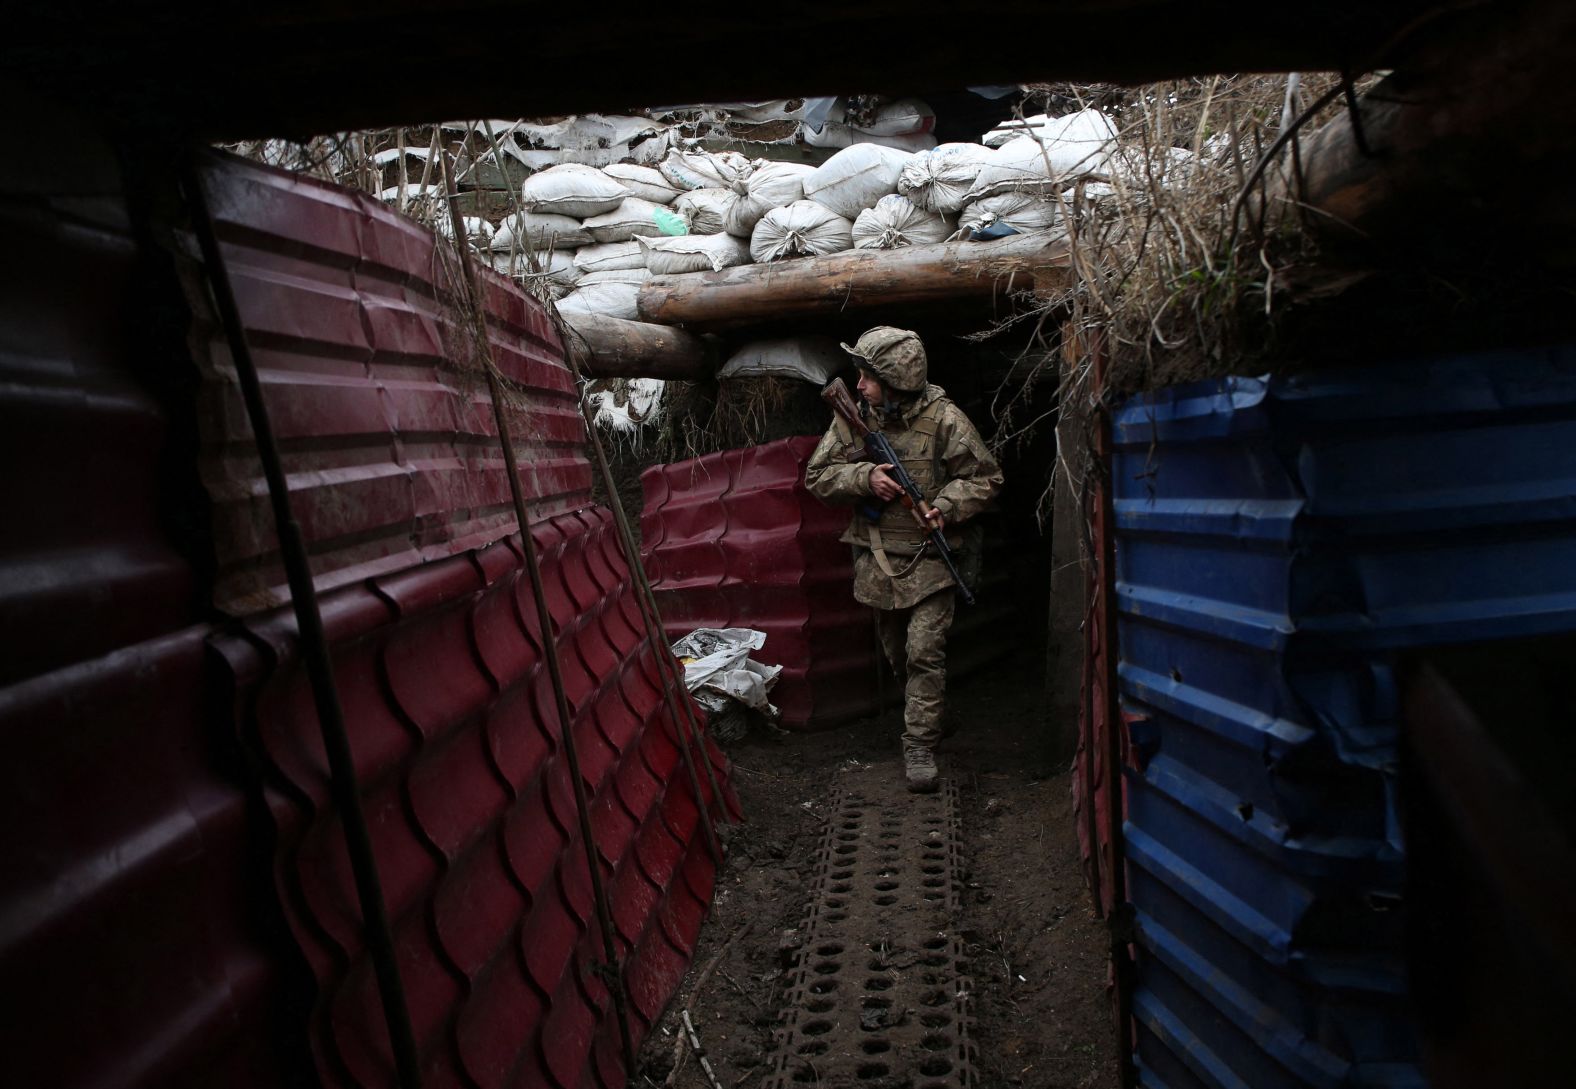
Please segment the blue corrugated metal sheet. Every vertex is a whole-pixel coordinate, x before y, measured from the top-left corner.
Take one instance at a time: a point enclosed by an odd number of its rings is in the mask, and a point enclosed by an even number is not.
[[[1576,348],[1404,364],[1278,379],[1233,378],[1145,395],[1116,413],[1114,474],[1122,699],[1135,721],[1126,826],[1131,896],[1139,921],[1139,986],[1133,1002],[1142,1085],[1160,1089],[1421,1085],[1400,953],[1404,861],[1394,795],[1398,707],[1392,659],[1408,647],[1576,630]]]

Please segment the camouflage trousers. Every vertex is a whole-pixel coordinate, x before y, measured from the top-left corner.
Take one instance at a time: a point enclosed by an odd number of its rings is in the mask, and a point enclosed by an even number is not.
[[[934,750],[941,737],[945,700],[946,636],[954,615],[956,593],[949,587],[923,599],[909,608],[876,611],[880,639],[883,649],[897,676],[904,680],[905,702],[903,748],[920,747]]]

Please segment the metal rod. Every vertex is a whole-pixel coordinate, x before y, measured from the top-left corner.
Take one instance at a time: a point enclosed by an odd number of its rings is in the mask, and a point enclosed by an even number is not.
[[[570,769],[578,824],[584,848],[614,1006],[620,1032],[622,1054],[627,1078],[634,1079],[636,1069],[623,972],[614,942],[612,922],[589,816],[589,806],[579,763],[552,617],[547,605],[539,559],[533,538],[500,383],[495,370],[488,341],[484,300],[471,258],[469,242],[456,200],[457,195],[448,155],[443,153],[442,166],[451,225],[472,307],[482,368],[485,373],[506,466],[506,472],[535,603],[545,659],[554,696],[564,754]]]
[[[417,1048],[405,993],[397,963],[390,919],[357,782],[354,762],[303,536],[294,516],[288,486],[261,387],[203,187],[195,150],[184,156],[182,168],[190,215],[214,298],[224,329],[266,480],[306,666],[330,770],[331,795],[341,818],[363,918],[367,948],[374,967],[399,1084],[406,1089],[419,1089],[421,1082]]]
[[[711,789],[712,804],[726,814],[706,750],[703,735],[693,715],[693,708],[678,672],[677,662],[667,641],[652,591],[606,456],[600,435],[585,399],[581,396],[580,404],[598,466],[614,515],[627,565],[630,570],[648,641],[655,657],[671,721],[678,736],[679,748],[699,811],[709,852],[715,864],[720,867],[724,856],[703,800],[692,749],[697,749]],[[675,693],[675,685],[687,695],[681,698]],[[687,734],[684,727],[686,720],[691,728]]]

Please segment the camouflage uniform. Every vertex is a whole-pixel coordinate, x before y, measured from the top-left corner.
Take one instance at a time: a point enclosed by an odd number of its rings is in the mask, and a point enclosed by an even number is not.
[[[945,688],[945,641],[954,612],[953,580],[942,562],[923,546],[927,536],[901,501],[887,503],[877,524],[857,510],[841,539],[855,546],[854,595],[859,602],[876,607],[882,646],[899,677],[905,678],[905,749],[933,750],[940,738]],[[939,386],[928,384],[925,351],[916,334],[887,326],[869,330],[849,352],[900,398],[881,407],[864,406],[868,425],[885,433],[905,467],[944,518],[947,541],[957,550],[970,535],[963,524],[983,510],[1000,489],[1003,475],[970,421]],[[879,504],[869,483],[874,464],[863,460],[863,443],[855,441],[850,427],[838,417],[813,453],[805,475],[809,491],[825,502]]]

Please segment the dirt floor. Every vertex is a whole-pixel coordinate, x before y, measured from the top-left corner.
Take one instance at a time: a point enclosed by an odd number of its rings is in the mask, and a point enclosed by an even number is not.
[[[953,686],[949,701],[960,730],[941,749],[942,769],[960,789],[964,882],[960,928],[975,996],[973,1033],[978,1085],[1043,1089],[1114,1089],[1118,1082],[1108,996],[1104,925],[1096,917],[1079,867],[1067,769],[1046,759],[1043,691],[1034,659],[981,673]],[[897,748],[901,713],[895,708],[885,716],[826,732],[775,739],[756,732],[729,749],[747,822],[730,830],[729,859],[691,971],[658,1030],[649,1037],[641,1056],[642,1086],[713,1089],[687,1046],[680,1046],[682,1010],[687,1009],[722,1089],[758,1085],[766,1075],[785,979],[784,936],[802,922],[815,855],[838,776],[850,774],[901,774]],[[1032,683],[1003,684],[1007,677],[1033,677]]]

